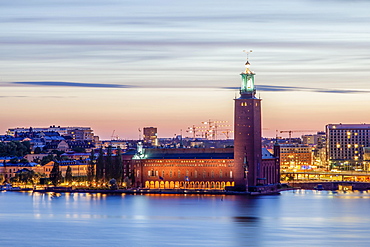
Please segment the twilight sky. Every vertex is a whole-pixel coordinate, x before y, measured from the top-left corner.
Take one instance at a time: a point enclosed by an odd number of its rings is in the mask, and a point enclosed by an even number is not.
[[[349,1],[340,0],[234,1],[207,0],[203,1],[125,0],[86,1],[76,0],[14,0],[0,2],[0,135],[11,127],[39,127],[52,125],[73,126],[91,126],[96,134],[105,139],[110,138],[113,131],[122,138],[138,138],[138,129],[147,126],[158,127],[159,137],[171,137],[192,125],[201,125],[202,120],[226,120],[233,124],[233,99],[238,93],[240,82],[240,73],[244,68],[245,58],[244,49],[253,50],[250,56],[251,69],[255,71],[258,94],[262,98],[264,136],[275,136],[275,130],[323,130],[327,123],[369,123],[370,97],[370,2],[365,0]]]

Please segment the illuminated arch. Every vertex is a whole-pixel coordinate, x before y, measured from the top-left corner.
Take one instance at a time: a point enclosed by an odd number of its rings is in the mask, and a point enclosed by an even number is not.
[[[215,184],[215,188],[218,189],[220,189],[220,182],[216,182]]]
[[[165,187],[165,182],[164,181],[160,181],[159,186],[160,189],[164,189]]]
[[[159,181],[156,181],[155,184],[155,188],[159,188]]]
[[[200,188],[203,189],[205,188],[205,184],[202,180],[202,182],[200,182]]]
[[[189,188],[192,188],[193,190],[194,186],[194,182],[190,182]]]
[[[150,188],[150,183],[151,182],[147,181],[145,183],[145,188]]]
[[[175,181],[174,186],[175,189],[177,189],[181,186],[179,186],[179,182],[177,181]]]
[[[210,188],[210,184],[207,180],[205,183],[205,188],[208,189]]]
[[[164,185],[165,190],[166,189],[171,188],[169,186],[169,182],[167,180]]]
[[[174,189],[175,187],[175,185],[173,181],[170,181],[169,186],[170,189]]]
[[[150,187],[148,188],[152,189],[156,187],[155,186],[154,181],[150,181]]]

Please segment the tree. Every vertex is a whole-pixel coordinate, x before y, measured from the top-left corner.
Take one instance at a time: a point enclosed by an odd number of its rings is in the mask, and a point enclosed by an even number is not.
[[[23,169],[18,171],[15,176],[10,179],[15,182],[18,182],[26,184],[30,183],[33,185],[39,182],[39,180],[41,176],[41,174],[29,169],[23,168]]]
[[[71,149],[73,150],[72,151],[76,152],[77,153],[85,153],[86,151],[86,149],[81,147],[75,147]]]
[[[42,151],[43,150],[39,147],[36,147],[34,151],[34,154],[40,154]]]
[[[43,157],[40,162],[41,165],[45,165],[51,161],[53,161],[54,157],[52,154],[50,154],[48,155]]]
[[[123,181],[123,168],[122,155],[122,151],[120,147],[117,148],[116,163],[114,167],[115,172],[114,176],[116,179],[118,184],[121,185]]]
[[[11,141],[9,142],[0,142],[0,156],[19,156],[17,157],[24,156],[30,153],[30,143],[27,141],[23,142],[15,141]]]
[[[72,182],[73,178],[72,174],[72,170],[70,166],[68,165],[65,176],[65,181],[69,183]]]
[[[93,181],[95,173],[95,159],[94,152],[92,149],[89,159],[90,159],[89,162],[87,172],[87,180],[90,184]]]
[[[100,148],[99,153],[99,155],[97,159],[96,166],[96,180],[100,182],[104,179],[104,153],[102,148]]]
[[[20,159],[19,163],[28,164],[29,162],[27,159],[23,158],[21,159]]]
[[[15,157],[11,159],[10,159],[9,163],[15,164],[19,162],[19,159]]]
[[[50,175],[49,177],[54,186],[57,186],[59,184],[62,177],[61,172],[59,168],[59,163],[56,161],[54,161],[54,163],[51,173],[50,171]]]
[[[112,146],[108,146],[107,153],[106,161],[105,166],[105,180],[108,181],[112,178],[114,174],[113,173],[114,171],[112,159]]]

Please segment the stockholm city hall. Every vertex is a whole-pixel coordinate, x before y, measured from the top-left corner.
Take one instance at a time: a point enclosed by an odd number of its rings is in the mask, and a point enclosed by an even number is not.
[[[255,74],[250,68],[250,64],[247,60],[245,70],[241,74],[241,80],[240,97],[235,99],[234,120],[234,148],[154,148],[142,149],[134,156],[132,160],[135,173],[135,185],[142,188],[161,189],[205,189],[210,190],[214,189],[259,192],[275,191],[280,181],[280,172],[278,147],[274,151],[274,155],[261,146],[261,99],[256,98],[256,89],[254,84]]]

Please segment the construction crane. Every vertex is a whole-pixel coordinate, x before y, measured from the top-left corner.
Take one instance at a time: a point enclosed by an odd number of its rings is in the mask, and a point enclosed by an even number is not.
[[[115,134],[115,130],[113,130],[111,137],[112,142],[114,140],[118,140],[119,138],[119,136],[117,135],[113,135]]]
[[[221,121],[208,119],[210,120],[202,122],[202,124],[207,125],[208,125],[208,129],[206,130],[207,134],[206,138],[211,138],[212,140],[216,140],[220,131],[230,131],[229,127],[231,126],[224,123],[226,123],[229,121]]]
[[[222,134],[221,133],[225,135],[228,140],[229,136],[229,133],[233,131],[230,129],[231,125],[224,124],[228,122],[229,121],[219,121],[213,120],[209,119],[211,120],[201,122],[203,126],[197,126],[193,125],[186,130],[187,133],[191,133],[194,139],[197,136],[201,136],[206,138],[207,139],[217,140],[218,135]]]
[[[282,133],[289,133],[289,144],[291,143],[291,139],[292,133],[301,132],[318,132],[318,130],[283,130],[279,132]]]

